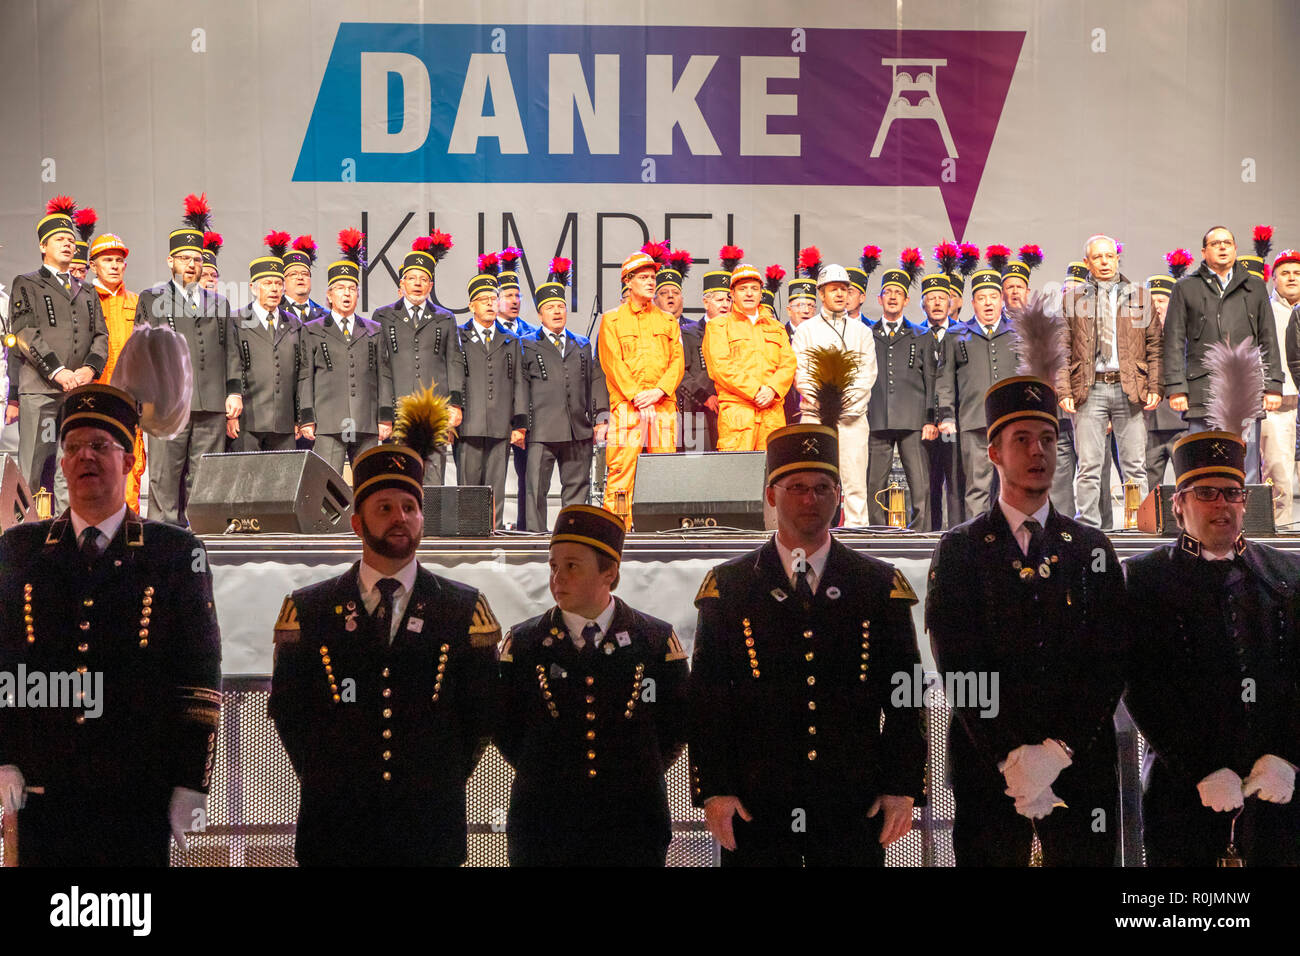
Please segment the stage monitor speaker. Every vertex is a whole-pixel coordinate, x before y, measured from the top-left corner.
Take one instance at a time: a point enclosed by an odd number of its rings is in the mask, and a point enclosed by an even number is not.
[[[345,480],[315,453],[307,450],[291,450],[207,454],[202,456],[187,509],[191,529],[195,534],[265,533],[331,534],[351,531],[352,493]]]
[[[1145,533],[1175,537],[1180,531],[1172,510],[1172,501],[1177,486],[1161,485],[1148,494],[1140,506],[1138,514],[1138,528]],[[1247,501],[1243,530],[1249,536],[1270,536],[1276,534],[1271,496],[1271,485],[1247,485],[1250,492]]]
[[[12,454],[0,454],[0,533],[16,525],[37,520],[35,503],[28,486],[19,468],[17,456]]]
[[[491,486],[425,486],[423,510],[424,518],[424,536],[429,537],[489,537],[494,527],[494,500]]]
[[[748,530],[764,530],[765,451],[643,454],[638,457],[632,508],[633,523],[637,532],[652,532],[694,527],[727,527]]]

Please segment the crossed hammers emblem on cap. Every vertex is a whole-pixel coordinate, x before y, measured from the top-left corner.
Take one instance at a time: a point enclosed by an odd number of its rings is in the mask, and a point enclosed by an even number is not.
[[[399,456],[393,455],[395,456],[390,456],[390,465],[398,470],[405,471],[405,461]]]
[[[1217,459],[1226,457],[1226,452],[1222,443],[1216,441],[1211,444],[1211,450]]]
[[[802,446],[804,453],[815,454],[819,453],[819,443],[817,439],[813,438],[808,438],[803,441]]]
[[[1035,402],[1041,402],[1041,395],[1037,388],[1033,385],[1026,385],[1024,391],[1026,396],[1031,400]]]

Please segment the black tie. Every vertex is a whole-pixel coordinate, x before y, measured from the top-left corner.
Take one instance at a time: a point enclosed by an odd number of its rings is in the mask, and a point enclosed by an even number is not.
[[[1042,525],[1035,519],[1031,517],[1024,520],[1022,527],[1030,532],[1030,539],[1026,555],[1031,561],[1036,563],[1041,551],[1044,535]]]
[[[480,337],[486,350],[490,346],[492,335],[491,327],[481,330]]]
[[[380,600],[374,613],[374,618],[379,628],[380,634],[386,641],[390,640],[393,609],[394,594],[401,586],[401,582],[395,578],[387,577],[379,580],[376,585],[380,593]]]
[[[60,272],[58,275],[59,280],[66,291],[71,295],[71,287],[70,274],[66,272]]]
[[[562,357],[564,350],[563,343],[563,339],[558,335],[552,334],[551,339],[555,347],[560,353]]]
[[[421,309],[419,306],[415,306],[412,311],[412,322],[417,325],[419,323],[421,315]]]
[[[600,628],[598,624],[594,622],[588,622],[583,628],[581,634],[584,643],[583,652],[587,654],[594,654],[600,633]]]
[[[810,585],[809,578],[809,568],[805,566],[795,573],[795,596],[799,598],[804,604],[811,604],[813,597],[813,592]]]
[[[102,534],[96,526],[87,526],[80,535],[80,552],[88,564],[93,564],[100,555],[99,539]]]

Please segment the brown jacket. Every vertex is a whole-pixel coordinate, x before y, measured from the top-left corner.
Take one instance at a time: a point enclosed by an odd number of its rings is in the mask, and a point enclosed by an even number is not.
[[[1162,338],[1160,325],[1155,319],[1146,289],[1120,274],[1117,278],[1119,289],[1117,301],[1117,350],[1120,368],[1120,384],[1130,401],[1144,406],[1149,392],[1161,393]],[[1062,301],[1063,328],[1065,340],[1066,364],[1058,383],[1058,394],[1071,396],[1078,406],[1085,402],[1095,381],[1097,320],[1097,283],[1090,277],[1083,285],[1066,291]]]

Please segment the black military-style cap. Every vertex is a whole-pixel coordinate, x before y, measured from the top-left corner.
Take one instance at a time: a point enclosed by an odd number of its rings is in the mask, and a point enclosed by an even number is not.
[[[1089,271],[1085,263],[1078,261],[1072,261],[1067,266],[1066,273],[1067,279],[1083,281],[1088,278]]]
[[[1034,376],[1016,376],[999,381],[987,390],[984,398],[986,415],[988,440],[992,442],[998,432],[1012,422],[1029,419],[1048,421],[1059,431],[1059,420],[1057,414],[1057,393],[1051,385]]]
[[[787,299],[789,303],[799,299],[817,300],[817,288],[815,280],[807,278],[794,278],[789,281],[787,288]]]
[[[1238,262],[1242,264],[1249,273],[1262,280],[1264,278],[1265,262],[1263,256],[1253,255],[1239,255]]]
[[[951,289],[949,280],[949,276],[943,273],[928,274],[922,278],[921,290],[923,295],[933,291],[937,291],[946,293],[950,293]]]
[[[1178,489],[1199,478],[1219,476],[1233,478],[1245,486],[1245,445],[1240,436],[1221,431],[1206,431],[1187,435],[1175,443],[1172,454],[1176,483]]]
[[[496,296],[499,289],[497,277],[489,273],[481,273],[474,276],[467,284],[468,297],[471,302],[481,295],[489,292]]]
[[[731,272],[727,270],[715,270],[704,273],[702,278],[703,292],[718,291],[730,291],[731,285]]]
[[[683,276],[678,270],[670,268],[663,268],[658,271],[656,275],[656,290],[660,289],[666,286],[674,286],[681,290],[682,286]]]
[[[857,288],[864,296],[867,292],[868,280],[868,275],[865,270],[855,267],[847,267],[846,271],[849,277],[850,283]]]
[[[1001,292],[1002,286],[1002,278],[1000,273],[992,269],[982,269],[973,273],[971,277],[971,290],[972,294],[984,288],[989,288]]]
[[[1011,262],[1001,271],[1001,279],[1004,284],[1008,278],[1017,277],[1023,280],[1027,285],[1029,284],[1031,271],[1028,265],[1022,262]]]
[[[378,491],[393,488],[413,494],[422,505],[424,464],[418,453],[408,446],[396,444],[383,444],[370,448],[353,459],[354,509],[358,510],[365,498]]]
[[[557,515],[550,543],[569,542],[583,544],[620,562],[626,530],[623,520],[616,514],[601,507],[578,504],[565,507]]]
[[[284,261],[278,256],[263,256],[251,260],[249,264],[250,276],[250,283],[267,276],[284,278]]]
[[[1162,293],[1166,295],[1172,295],[1175,281],[1172,276],[1166,274],[1164,275],[1153,275],[1146,280],[1146,286],[1149,291],[1155,293]]]
[[[136,429],[139,423],[140,410],[138,402],[130,393],[110,385],[93,383],[69,391],[60,407],[56,422],[60,441],[71,430],[81,427],[97,427],[109,432],[128,451],[133,450]]]
[[[838,435],[834,429],[820,424],[793,424],[776,430],[769,435],[766,452],[767,486],[771,485],[782,476],[799,471],[821,471],[839,481],[839,460]]]

